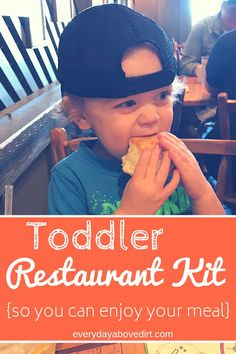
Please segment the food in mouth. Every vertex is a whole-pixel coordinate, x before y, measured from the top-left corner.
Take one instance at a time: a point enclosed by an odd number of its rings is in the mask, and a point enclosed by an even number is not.
[[[122,171],[132,176],[140,157],[143,151],[147,149],[151,149],[157,144],[159,140],[155,134],[154,136],[138,137],[134,137],[129,139],[129,149],[127,153],[127,154],[122,157]],[[160,162],[157,167],[157,171],[159,169],[161,161],[161,156],[160,158]]]

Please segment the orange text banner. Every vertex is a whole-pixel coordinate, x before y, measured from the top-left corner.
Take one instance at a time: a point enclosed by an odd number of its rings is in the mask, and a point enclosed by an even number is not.
[[[236,301],[235,297],[236,281],[236,265],[235,242],[236,219],[231,217],[61,217],[1,217],[0,222],[1,243],[0,252],[0,323],[1,329],[0,340],[38,340],[67,341],[141,341],[212,340],[223,341],[236,339]]]

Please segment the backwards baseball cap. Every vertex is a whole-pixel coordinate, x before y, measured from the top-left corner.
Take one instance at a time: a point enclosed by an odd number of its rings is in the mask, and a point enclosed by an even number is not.
[[[149,18],[125,6],[117,4],[111,4],[91,7],[85,10],[75,17],[72,20],[65,28],[61,36],[58,51],[58,79],[62,86],[62,90],[81,97],[98,98],[121,98],[145,92],[171,84],[175,78],[176,68],[176,62],[173,53],[172,45],[162,28]],[[126,49],[143,43],[150,43],[156,47],[162,66],[162,70],[158,72],[142,76],[134,77],[126,77],[121,65],[122,57]]]

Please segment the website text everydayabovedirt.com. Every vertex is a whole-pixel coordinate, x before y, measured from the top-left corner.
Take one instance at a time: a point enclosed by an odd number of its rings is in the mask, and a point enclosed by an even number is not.
[[[99,339],[108,340],[116,339],[123,340],[131,340],[144,339],[148,340],[155,339],[173,339],[174,337],[174,332],[170,331],[150,331],[145,330],[137,331],[122,331],[118,330],[114,331],[109,331],[111,332],[105,331],[100,330],[98,331],[76,331],[72,333],[73,339],[82,340],[101,340]]]

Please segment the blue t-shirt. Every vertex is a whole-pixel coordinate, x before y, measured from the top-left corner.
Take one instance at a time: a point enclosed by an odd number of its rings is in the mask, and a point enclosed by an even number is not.
[[[124,188],[130,177],[122,172],[120,160],[110,160],[99,158],[89,147],[86,143],[81,143],[79,149],[53,167],[49,187],[49,214],[56,215],[109,215],[113,214],[120,204]],[[155,214],[161,215],[176,215],[191,214],[190,201],[182,186],[179,186],[175,191]]]

